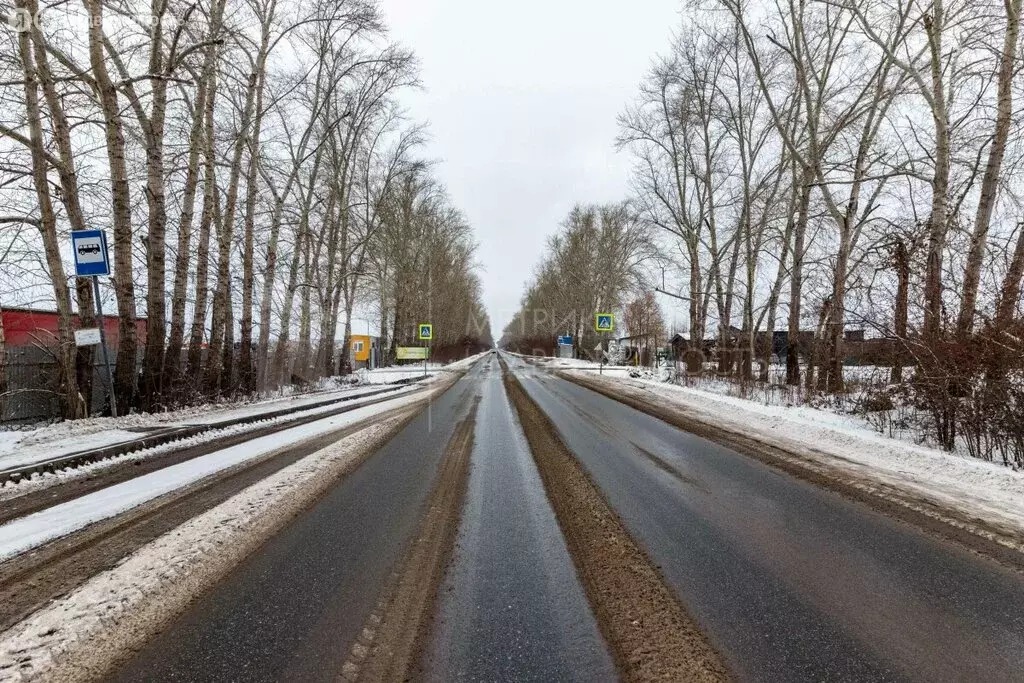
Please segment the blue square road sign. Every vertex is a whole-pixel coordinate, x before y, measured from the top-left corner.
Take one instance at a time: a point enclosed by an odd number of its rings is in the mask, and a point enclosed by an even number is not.
[[[109,275],[110,271],[107,243],[104,231],[100,230],[83,230],[71,232],[72,246],[76,275],[82,277]]]

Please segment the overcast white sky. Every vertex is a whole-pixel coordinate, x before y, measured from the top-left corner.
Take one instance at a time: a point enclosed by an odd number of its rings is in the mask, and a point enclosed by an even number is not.
[[[441,161],[437,171],[455,203],[471,221],[479,241],[485,297],[496,338],[517,307],[525,283],[541,255],[543,244],[574,203],[619,201],[628,195],[629,155],[615,152],[616,117],[635,94],[655,55],[666,50],[679,16],[680,0],[521,0],[505,3],[482,0],[381,0],[395,40],[414,50],[421,62],[423,91],[405,96],[411,117],[429,122],[431,137],[426,154]]]

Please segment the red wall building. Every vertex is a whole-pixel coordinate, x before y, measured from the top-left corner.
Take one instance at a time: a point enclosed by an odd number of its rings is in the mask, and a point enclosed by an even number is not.
[[[2,313],[2,323],[7,347],[40,346],[51,346],[56,344],[58,329],[58,317],[56,312],[21,308],[3,308]],[[105,316],[104,324],[107,341],[110,348],[116,348],[119,340],[119,321],[117,317]],[[143,346],[146,340],[147,320],[139,317],[136,321],[136,331],[139,347]],[[77,329],[81,326],[78,316],[74,315],[72,319],[72,329]]]

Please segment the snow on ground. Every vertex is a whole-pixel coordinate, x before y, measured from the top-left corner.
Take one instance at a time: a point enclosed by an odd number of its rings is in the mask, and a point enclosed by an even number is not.
[[[138,646],[188,605],[192,598],[217,582],[223,575],[313,501],[362,456],[379,448],[401,423],[401,417],[394,417],[371,425],[249,487],[224,503],[194,518],[136,551],[115,567],[96,576],[67,595],[51,603],[0,635],[0,683],[47,677],[56,680],[102,672],[106,662]],[[421,396],[409,396],[366,408],[382,411],[412,402]],[[446,366],[444,370],[463,371],[483,354]],[[185,442],[208,438],[204,435],[160,448],[180,448]],[[429,383],[438,382],[444,373],[437,373]],[[337,417],[353,417],[354,411]]]
[[[296,408],[325,401],[361,395],[381,390],[385,385],[403,381],[419,380],[423,378],[422,365],[415,371],[402,368],[386,368],[358,374],[359,382],[341,389],[277,397],[252,402],[234,403],[214,403],[155,414],[132,414],[115,418],[104,417],[61,422],[33,429],[0,431],[0,469],[18,466],[61,455],[113,445],[136,439],[147,432],[185,425],[204,425],[216,422],[256,416],[265,413]],[[427,384],[442,376],[441,370],[459,369],[463,361],[446,366],[435,364],[428,366]]]
[[[685,387],[651,378],[629,378],[629,368],[604,368],[603,375],[593,371],[599,366],[588,361],[555,359],[540,362],[541,366],[586,373],[587,377],[625,394],[649,400],[653,395],[685,411],[687,416],[728,431],[757,439],[791,452],[800,457],[915,496],[1005,529],[1018,538],[1024,538],[1024,473],[996,464],[886,437],[874,431],[863,419],[805,406],[793,407],[765,404],[699,389]]]
[[[429,364],[426,376],[421,362],[419,365],[407,365],[384,368],[379,368],[372,370],[362,370],[357,373],[361,384],[378,385],[392,383],[400,381],[408,381],[422,379],[429,379],[437,375],[440,367],[435,364]]]
[[[340,429],[386,411],[408,405],[424,398],[421,394],[411,394],[353,410],[345,413],[281,431],[161,469],[97,491],[12,521],[0,526],[0,561],[101,520],[106,519],[228,468],[265,455],[294,443]]]
[[[250,417],[287,408],[300,408],[304,405],[344,397],[354,397],[381,390],[383,385],[410,377],[408,370],[374,370],[374,381],[359,382],[346,390],[295,395],[243,404],[214,404],[154,415],[131,415],[118,418],[96,418],[56,424],[34,430],[16,431],[0,431],[0,468],[17,466],[65,454],[129,441],[148,431],[184,425],[205,424],[242,417]],[[214,430],[162,445],[129,453],[61,472],[37,474],[17,482],[9,481],[0,486],[0,501],[40,490],[76,478],[88,476],[130,460],[138,460],[291,419],[291,415]],[[414,373],[416,382],[394,392],[395,397],[423,385],[432,385],[455,372],[463,371],[487,352],[443,366],[434,365],[425,381],[421,380],[422,375]],[[334,410],[338,405],[331,405],[318,410]]]
[[[132,415],[116,418],[94,418],[82,421],[92,423],[79,426],[79,422],[63,422],[35,431],[44,433],[22,432],[28,435],[25,439],[10,442],[6,447],[0,444],[0,468],[16,467],[64,455],[118,444],[134,440],[147,433],[189,425],[205,425],[235,419],[251,417],[286,409],[300,409],[304,406],[342,398],[356,398],[363,394],[379,391],[381,387],[360,387],[349,390],[248,404],[227,409],[182,415],[171,413],[151,415]],[[146,422],[149,417],[148,426],[122,428],[117,425]],[[337,404],[332,404],[315,410],[331,410],[337,408]],[[251,429],[257,426],[251,422],[246,428]],[[175,414],[173,420],[167,417]]]
[[[137,646],[187,606],[193,597],[209,587],[316,498],[363,455],[378,448],[401,422],[398,417],[370,426],[311,455],[248,488],[228,500],[149,543],[108,571],[100,573],[67,595],[51,603],[0,635],[0,683],[47,677],[55,681],[89,672],[95,677],[109,661]]]
[[[429,382],[435,381],[446,372],[459,371],[464,370],[490,351],[486,351],[448,364],[428,362],[425,377],[423,363],[410,363],[384,368],[356,371],[360,384],[380,384],[421,379],[425,379]]]
[[[61,422],[29,430],[0,431],[0,469],[16,466],[65,454],[113,445],[138,438],[147,432],[178,426],[210,423],[252,416],[285,409],[296,408],[324,401],[360,395],[381,389],[377,387],[352,386],[345,389],[275,398],[248,403],[219,404],[215,403],[156,414],[132,414],[115,418],[103,417]]]
[[[8,446],[0,447],[0,469],[6,469],[72,453],[104,447],[138,439],[142,434],[137,431],[129,431],[125,429],[112,428],[104,431],[79,434],[72,437],[65,437],[50,443],[23,445],[15,440]]]
[[[81,465],[53,473],[35,473],[29,478],[25,478],[16,482],[10,481],[4,482],[0,489],[0,502],[65,483],[70,480],[91,477],[105,470],[122,465],[126,462],[141,460],[158,456],[168,452],[189,448],[218,439],[289,421],[295,418],[297,414],[293,413],[287,415],[234,425],[223,428],[209,430],[196,435],[155,446],[134,451],[102,460]],[[329,412],[338,408],[338,403],[302,411],[301,415],[313,415],[323,412]],[[417,390],[419,385],[408,385],[389,393],[386,397],[397,397]],[[360,405],[365,401],[353,401],[352,406]],[[378,396],[368,400],[378,400]]]
[[[377,386],[365,386],[355,385],[339,391],[321,392],[274,400],[252,403],[229,409],[210,412],[175,421],[174,424],[208,424],[222,421],[249,417],[275,411],[296,408],[331,400],[343,398],[357,397],[369,393],[378,391],[383,387]]]
[[[490,350],[469,356],[461,360],[453,362],[440,368],[446,371],[462,371],[467,369],[478,360],[488,355],[493,350]]]
[[[132,414],[116,418],[102,417],[60,422],[30,429],[0,430],[0,470],[57,456],[131,441],[150,431],[185,425],[202,425],[303,406],[329,400],[360,395],[380,390],[383,385],[423,379],[423,366],[419,364],[358,371],[355,375],[358,381],[339,387],[338,381],[326,380],[317,385],[317,390],[297,395],[289,386],[276,395],[258,400],[229,403],[212,403],[154,414]],[[428,363],[426,383],[438,381],[446,372],[463,370],[484,354],[479,354],[447,365]]]

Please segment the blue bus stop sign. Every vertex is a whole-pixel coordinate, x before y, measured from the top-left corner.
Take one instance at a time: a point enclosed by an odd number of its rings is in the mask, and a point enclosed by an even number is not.
[[[107,245],[105,234],[102,230],[84,230],[71,232],[72,248],[75,264],[75,272],[77,276],[84,277],[104,276],[110,274],[110,268]]]

